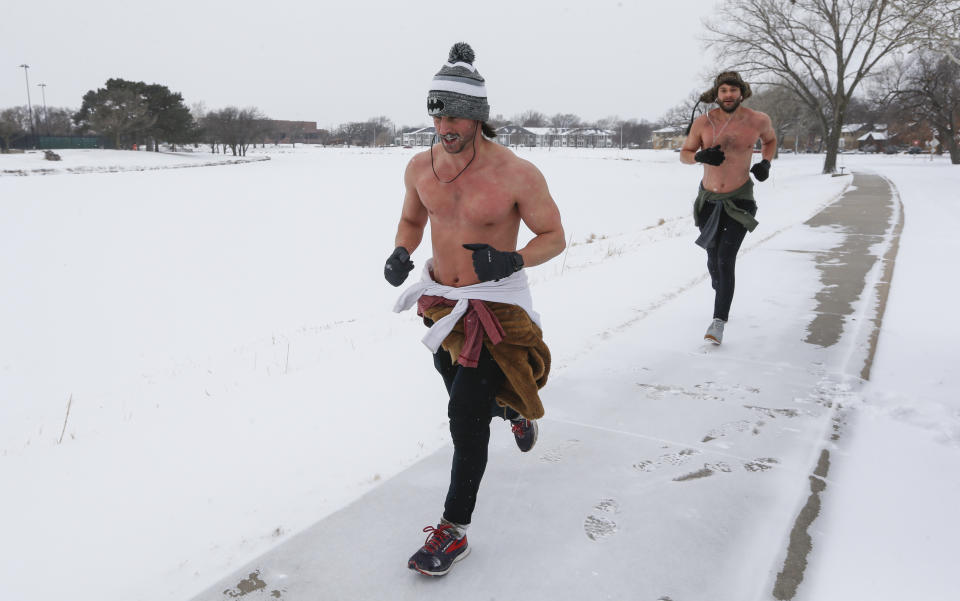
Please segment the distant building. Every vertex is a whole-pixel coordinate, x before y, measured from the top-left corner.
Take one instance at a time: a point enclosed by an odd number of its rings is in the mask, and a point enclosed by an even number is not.
[[[566,132],[570,130],[566,128],[542,127],[526,127],[525,129],[536,136],[534,145],[537,147],[561,147],[566,145]]]
[[[521,126],[513,125],[505,125],[496,129],[497,136],[494,140],[505,146],[517,146],[532,147],[537,146],[537,134],[530,130]]]
[[[317,129],[317,122],[299,121],[273,120],[265,120],[266,127],[267,132],[265,136],[267,142],[276,144],[279,143],[324,143],[323,137],[324,130]]]
[[[654,149],[676,149],[682,147],[686,137],[684,128],[675,126],[669,126],[652,131],[652,145]]]
[[[613,146],[613,142],[614,132],[596,128],[576,128],[565,133],[566,142],[568,146],[582,148],[608,148]]]
[[[564,128],[542,127],[526,127],[509,124],[502,126],[496,130],[497,134],[496,141],[507,146],[544,147],[608,148],[613,146],[614,131],[595,128]]]
[[[847,124],[842,126],[839,141],[839,150],[854,150],[858,148],[858,140],[863,134],[873,129],[867,124],[863,123],[856,123],[852,124]]]
[[[406,132],[402,134],[402,144],[405,146],[428,146],[432,145],[436,132],[435,128],[431,126],[418,129],[410,132]]]
[[[884,152],[889,141],[886,132],[877,131],[875,132],[869,132],[859,137],[857,141],[857,149],[864,152]]]

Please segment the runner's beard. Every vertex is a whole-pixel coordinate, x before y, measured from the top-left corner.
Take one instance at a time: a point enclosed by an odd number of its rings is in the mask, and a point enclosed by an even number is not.
[[[733,113],[740,105],[742,101],[742,98],[738,98],[733,101],[732,105],[728,106],[725,102],[718,100],[719,107],[726,113]]]

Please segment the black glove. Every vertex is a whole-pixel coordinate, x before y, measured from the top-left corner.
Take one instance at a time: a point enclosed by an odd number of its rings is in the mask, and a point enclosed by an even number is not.
[[[715,166],[720,165],[725,159],[725,154],[721,149],[720,145],[715,146],[698,151],[695,155],[695,161]]]
[[[768,179],[771,165],[769,161],[764,159],[753,165],[750,170],[753,174],[757,181],[762,182]]]
[[[473,251],[472,258],[475,271],[480,281],[487,281],[492,280],[497,281],[518,271],[523,267],[523,259],[519,253],[510,251],[499,251],[486,244],[471,243],[473,244],[463,244],[464,248]]]
[[[409,273],[413,269],[414,264],[410,258],[409,253],[404,247],[401,246],[396,248],[387,260],[384,269],[384,276],[389,283],[395,287],[401,285],[406,279]]]

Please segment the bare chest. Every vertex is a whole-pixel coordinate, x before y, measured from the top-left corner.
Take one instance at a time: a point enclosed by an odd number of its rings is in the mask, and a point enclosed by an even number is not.
[[[724,152],[743,152],[752,150],[760,136],[759,130],[747,120],[736,119],[725,122],[719,122],[715,119],[712,123],[708,123],[704,133],[704,147],[711,147],[719,144]]]
[[[421,202],[427,210],[431,220],[454,226],[467,227],[480,227],[498,224],[514,217],[517,213],[514,196],[507,186],[495,179],[472,177],[450,183],[440,183],[431,174],[419,181],[417,187]]]

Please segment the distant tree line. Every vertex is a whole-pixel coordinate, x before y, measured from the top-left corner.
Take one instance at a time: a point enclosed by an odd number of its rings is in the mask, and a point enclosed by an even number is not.
[[[956,165],[960,160],[960,0],[720,0],[717,18],[707,22],[707,41],[727,68],[738,68],[756,90],[747,104],[770,114],[781,140],[789,135],[797,146],[825,152],[824,173],[834,171],[843,126],[852,123],[884,124],[900,132],[912,131],[923,140],[935,136]],[[181,95],[161,85],[110,78],[103,87],[86,93],[79,111],[53,107],[44,112],[17,106],[0,110],[0,145],[7,147],[34,133],[54,136],[80,134],[100,135],[116,148],[131,148],[134,143],[157,151],[160,144],[208,144],[212,151],[243,155],[252,144],[305,141],[304,132],[279,130],[280,122],[270,120],[256,108],[187,109]],[[557,128],[594,127],[612,132],[616,146],[648,148],[654,130],[668,126],[685,128],[692,115],[710,108],[696,105],[702,86],[655,122],[611,117],[589,122],[572,113],[545,114],[531,109],[508,118],[498,114],[489,119],[490,126],[512,125]],[[401,134],[422,126],[398,126],[384,115],[309,133],[311,142],[375,147],[393,143]]]
[[[72,119],[75,110],[63,107],[47,107],[46,112],[42,109],[32,111],[33,120],[31,124],[31,112],[26,105],[0,109],[0,148],[10,148],[14,142],[30,135],[34,131],[37,135],[52,136],[69,136],[75,134],[75,129]]]
[[[960,56],[960,42],[945,54],[927,50],[912,54],[885,73],[884,85],[878,88],[877,105],[883,108],[890,117],[896,116],[907,126],[914,124],[925,124],[938,133],[943,147],[937,149],[948,152],[954,165],[960,165],[960,61],[954,59]]]
[[[507,118],[502,115],[496,115],[489,122],[491,126],[495,128],[505,125],[517,125],[523,127],[552,128],[559,129],[582,128],[594,128],[613,132],[614,145],[628,148],[644,148],[649,147],[652,132],[657,128],[659,124],[649,122],[644,119],[623,119],[617,116],[611,116],[592,121],[586,120],[573,113],[557,113],[550,116],[538,111],[530,109]]]
[[[200,104],[185,108],[181,95],[161,85],[110,79],[105,87],[86,93],[80,111],[55,106],[33,111],[33,125],[26,105],[0,110],[0,147],[8,148],[34,131],[43,136],[101,135],[117,148],[132,148],[133,144],[158,151],[160,142],[171,145],[204,144],[212,151],[244,156],[251,145],[283,142],[296,144],[308,140],[300,131],[284,131],[255,107],[239,108],[234,106],[208,111]],[[953,164],[960,164],[960,65],[951,58],[960,51],[960,44],[949,53],[921,49],[877,71],[877,77],[860,95],[851,97],[844,106],[844,123],[886,124],[892,131],[907,132],[927,141],[932,130],[944,142],[937,152],[949,152]],[[580,127],[603,129],[612,132],[614,145],[629,148],[651,148],[652,131],[664,127],[685,128],[702,89],[696,88],[681,102],[654,121],[609,117],[589,122],[572,113],[546,114],[532,109],[507,117],[497,114],[488,121],[494,128],[509,124],[527,127],[573,128]],[[823,152],[829,141],[824,135],[823,119],[787,85],[759,84],[747,105],[770,115],[780,141],[790,136],[796,150]],[[419,129],[426,124],[399,126],[384,115],[314,131],[308,141],[325,145],[382,146],[393,144],[403,133]],[[697,115],[712,107],[698,106]]]

